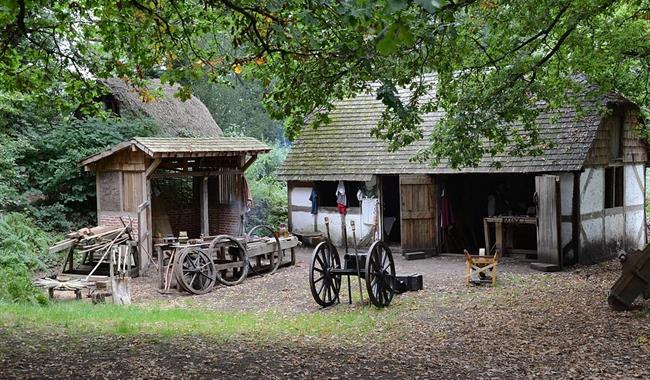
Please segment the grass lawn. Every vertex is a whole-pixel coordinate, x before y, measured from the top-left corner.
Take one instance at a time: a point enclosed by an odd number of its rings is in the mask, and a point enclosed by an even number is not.
[[[45,306],[8,304],[0,304],[0,328],[7,328],[44,330],[55,329],[62,330],[69,334],[97,333],[121,335],[152,334],[169,337],[186,334],[196,334],[207,335],[217,339],[226,339],[236,336],[252,336],[269,339],[288,336],[335,337],[348,337],[365,335],[372,331],[383,330],[393,324],[399,312],[399,308],[394,308],[381,310],[373,307],[362,307],[344,310],[336,310],[288,316],[276,311],[254,312],[222,312],[210,311],[195,307],[181,308],[164,308],[154,304],[123,306],[108,304],[94,305],[86,302],[66,301],[58,301]]]

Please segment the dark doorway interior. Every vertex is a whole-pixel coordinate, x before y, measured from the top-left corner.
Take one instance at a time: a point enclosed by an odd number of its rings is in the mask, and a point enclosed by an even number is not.
[[[447,227],[443,229],[441,220],[441,243],[443,252],[462,253],[464,248],[474,253],[485,246],[483,219],[488,216],[534,216],[536,212],[534,199],[535,187],[535,175],[517,174],[464,174],[447,176],[442,182],[439,191],[440,200],[447,196],[452,210],[452,216],[447,222]],[[529,250],[536,250],[536,229],[534,225],[509,225],[513,247]],[[491,243],[495,242],[494,229],[490,227]]]
[[[399,180],[399,176],[384,176],[381,180],[383,208],[383,212],[384,240],[390,243],[394,243],[398,244],[401,242],[400,221],[400,201]]]

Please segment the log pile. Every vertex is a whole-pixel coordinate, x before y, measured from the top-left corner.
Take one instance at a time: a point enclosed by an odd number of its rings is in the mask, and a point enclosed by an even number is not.
[[[128,290],[128,281],[127,277],[131,276],[132,262],[137,259],[136,243],[131,236],[131,227],[124,222],[124,226],[119,228],[104,226],[85,228],[67,234],[65,239],[48,248],[50,253],[67,251],[61,270],[56,276],[36,280],[33,285],[48,289],[52,298],[54,290],[73,290],[79,295],[82,288],[94,287],[94,281],[97,277],[106,276],[111,278],[113,293],[116,287],[124,290],[120,299],[120,303],[129,303],[130,297]]]

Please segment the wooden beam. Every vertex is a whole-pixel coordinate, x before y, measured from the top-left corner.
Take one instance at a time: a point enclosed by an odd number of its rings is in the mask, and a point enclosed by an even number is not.
[[[205,236],[209,236],[209,213],[208,204],[209,200],[208,181],[208,177],[203,177],[201,184],[201,195],[200,200],[201,200],[200,204],[201,212],[201,233]]]
[[[151,175],[160,164],[161,162],[161,158],[155,158],[155,159],[147,168],[145,172],[145,177],[148,178],[151,176]]]
[[[190,171],[168,172],[163,172],[155,173],[150,177],[154,179],[165,178],[178,178],[201,177],[217,177],[222,175],[231,174],[240,174],[244,173],[240,170],[224,170],[220,171]]]
[[[242,171],[246,171],[256,160],[258,155],[254,154],[243,164]]]

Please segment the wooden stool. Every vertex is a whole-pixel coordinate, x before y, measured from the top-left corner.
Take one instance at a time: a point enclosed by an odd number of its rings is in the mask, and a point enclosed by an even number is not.
[[[500,258],[500,253],[497,249],[494,256],[471,256],[468,251],[464,249],[464,253],[466,261],[466,271],[465,276],[466,284],[470,284],[474,275],[478,275],[479,278],[478,283],[490,283],[493,287],[496,283],[497,273],[497,265]],[[484,279],[489,272],[490,279]]]

